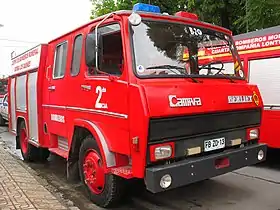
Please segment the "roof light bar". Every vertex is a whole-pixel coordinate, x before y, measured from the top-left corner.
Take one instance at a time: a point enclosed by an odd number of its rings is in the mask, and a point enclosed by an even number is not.
[[[142,11],[156,13],[160,13],[160,8],[158,6],[147,4],[142,3],[138,3],[133,6],[133,11]]]

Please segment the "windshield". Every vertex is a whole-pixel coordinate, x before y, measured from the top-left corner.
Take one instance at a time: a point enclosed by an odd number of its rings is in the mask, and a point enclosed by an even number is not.
[[[132,35],[134,50],[136,74],[141,77],[166,77],[182,75],[186,75],[198,77],[217,77],[226,75],[230,77],[244,77],[242,67],[235,47],[231,37],[219,32],[203,28],[195,27],[184,24],[143,20],[139,26],[132,26]]]

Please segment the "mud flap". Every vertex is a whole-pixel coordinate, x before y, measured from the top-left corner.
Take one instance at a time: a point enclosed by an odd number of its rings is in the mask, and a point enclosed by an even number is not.
[[[20,149],[19,135],[16,135],[16,149]]]
[[[79,170],[78,161],[76,160],[74,160],[70,158],[69,160],[68,158],[67,165],[67,180],[71,182],[76,182],[80,181]]]

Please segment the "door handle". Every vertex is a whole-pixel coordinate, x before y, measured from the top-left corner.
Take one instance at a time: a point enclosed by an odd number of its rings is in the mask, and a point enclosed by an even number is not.
[[[48,89],[50,91],[54,91],[55,90],[55,86],[49,86]]]
[[[91,85],[86,85],[82,84],[81,87],[82,90],[85,90],[90,91],[91,89]]]

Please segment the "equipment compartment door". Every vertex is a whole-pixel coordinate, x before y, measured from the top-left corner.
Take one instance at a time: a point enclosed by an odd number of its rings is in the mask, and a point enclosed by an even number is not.
[[[37,99],[37,80],[38,72],[36,71],[37,72],[30,73],[28,77],[28,110],[29,128],[29,136],[30,140],[35,142],[38,143],[39,143],[38,132],[38,118]]]
[[[15,82],[16,78],[12,78],[11,80],[10,89],[10,104],[9,102],[11,115],[10,118],[11,122],[10,123],[12,132],[16,132],[16,116],[15,99]]]
[[[280,88],[280,76],[279,72],[280,68],[280,57],[275,57],[273,58],[267,58],[263,59],[251,60],[249,62],[249,82],[253,84],[257,84],[261,92],[265,107],[266,106],[280,106],[280,98],[278,97]]]

